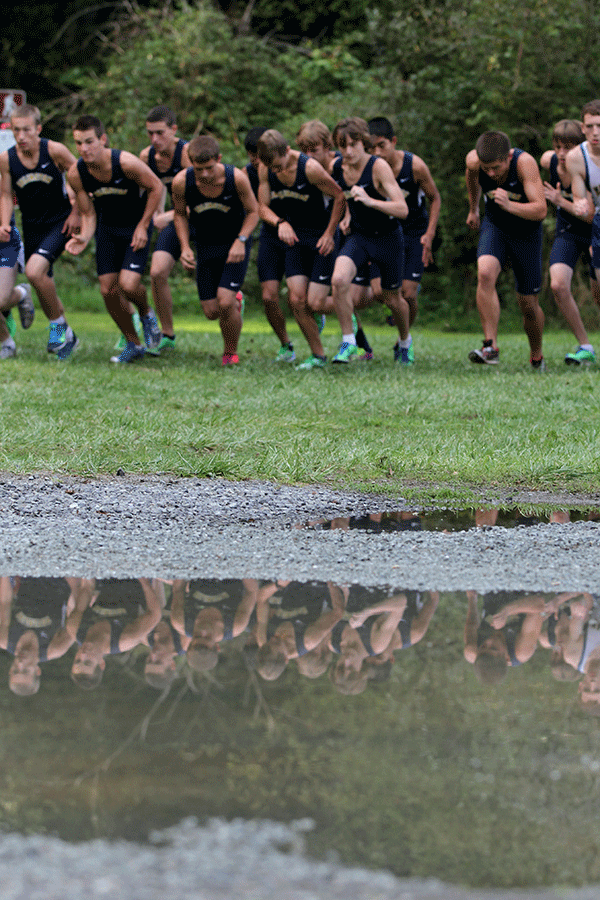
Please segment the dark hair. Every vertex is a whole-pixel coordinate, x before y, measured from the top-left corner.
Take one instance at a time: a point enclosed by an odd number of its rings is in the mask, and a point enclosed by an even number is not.
[[[596,99],[591,101],[590,101],[583,106],[581,118],[582,118],[582,122],[586,114],[597,116],[600,115],[600,99]]]
[[[266,127],[260,126],[256,126],[249,130],[244,141],[245,150],[249,153],[256,154],[258,141],[263,134],[267,131]]]
[[[361,141],[366,151],[371,151],[372,143],[367,122],[363,119],[359,117],[349,117],[338,122],[333,131],[332,139],[336,148],[345,147],[348,138]]]
[[[192,162],[201,163],[205,163],[212,159],[218,159],[220,151],[218,142],[211,135],[201,135],[192,139],[189,143],[187,147],[189,157]]]
[[[496,131],[487,131],[478,138],[475,148],[479,161],[485,164],[490,164],[507,158],[510,152],[511,146],[509,138],[504,132]]]
[[[73,130],[82,131],[93,129],[97,137],[100,138],[105,133],[105,129],[101,121],[98,117],[91,115],[80,115],[73,126]]]
[[[159,105],[152,108],[146,117],[146,122],[156,123],[157,122],[163,122],[170,127],[176,124],[176,117],[173,111],[167,105]]]
[[[283,156],[286,152],[289,145],[288,142],[280,132],[274,129],[268,129],[262,135],[257,143],[257,152],[260,159],[266,166],[270,166],[276,156]]]
[[[396,136],[391,122],[386,117],[374,117],[368,121],[368,126],[370,134],[376,136],[384,138],[391,141]]]
[[[580,122],[573,120],[562,119],[554,126],[552,139],[554,144],[559,144],[566,145],[570,147],[578,145],[584,140],[584,135],[582,131]]]

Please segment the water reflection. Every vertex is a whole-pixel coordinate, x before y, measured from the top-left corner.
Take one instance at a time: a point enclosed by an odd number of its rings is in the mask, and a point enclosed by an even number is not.
[[[14,694],[25,696],[39,692],[42,671],[70,651],[70,678],[80,689],[93,690],[100,686],[108,659],[142,648],[144,681],[162,691],[188,670],[203,674],[217,669],[224,647],[235,639],[245,668],[256,672],[265,681],[277,681],[292,661],[300,675],[313,680],[326,675],[339,694],[358,694],[365,690],[369,681],[385,681],[400,652],[412,648],[425,638],[442,596],[439,592],[368,588],[327,582],[259,581],[255,579],[135,579],[38,578],[0,577],[0,646],[11,658],[7,683]],[[578,681],[583,709],[600,711],[600,648],[599,607],[593,594],[572,591],[553,595],[498,591],[479,596],[474,590],[464,591],[464,657],[481,683],[492,686],[504,680],[509,669],[529,663],[536,650],[547,651],[549,671],[556,680]],[[455,591],[449,596],[455,608],[461,595]],[[457,634],[445,638],[454,644]]]
[[[308,845],[317,856],[335,850],[345,862],[387,867],[400,876],[436,876],[451,882],[498,886],[591,882],[600,876],[597,811],[600,800],[600,742],[596,719],[585,714],[600,711],[600,632],[598,599],[587,593],[536,594],[415,591],[318,582],[130,579],[123,581],[74,578],[40,579],[14,577],[0,579],[2,675],[11,690],[0,692],[3,755],[15,764],[4,773],[0,824],[7,828],[55,832],[73,839],[96,836],[139,838],[186,815],[285,819],[309,817],[317,823]]]
[[[311,520],[298,527],[308,527],[318,530],[359,530],[371,533],[430,530],[431,531],[461,531],[476,527],[481,528],[497,526],[507,527],[530,526],[543,523],[565,524],[569,522],[584,521],[598,521],[600,514],[599,510],[558,509],[545,513],[528,511],[518,508],[505,509],[488,507],[479,509],[445,510],[424,510],[381,512],[351,517],[340,517],[329,520],[325,519]]]

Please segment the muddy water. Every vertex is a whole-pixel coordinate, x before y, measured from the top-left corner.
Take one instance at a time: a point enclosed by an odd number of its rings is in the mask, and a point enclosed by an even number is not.
[[[446,882],[492,887],[590,884],[600,879],[598,815],[600,796],[600,742],[597,718],[585,711],[578,697],[593,662],[599,615],[593,595],[497,593],[407,591],[400,585],[376,590],[325,582],[191,581],[4,578],[0,704],[2,708],[0,825],[7,830],[56,834],[73,842],[99,836],[144,840],[151,830],[193,815],[201,822],[211,816],[314,820],[307,839],[310,854],[374,868],[386,867],[399,876],[438,877]],[[21,695],[37,683],[35,651],[42,647],[38,693]],[[481,664],[486,648],[507,665]]]

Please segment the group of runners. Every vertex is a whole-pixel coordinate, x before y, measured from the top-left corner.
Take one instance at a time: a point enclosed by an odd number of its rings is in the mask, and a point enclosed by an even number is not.
[[[398,332],[393,360],[408,367],[415,361],[411,331],[422,273],[433,260],[432,250],[441,207],[440,194],[425,161],[400,147],[390,121],[382,116],[368,121],[354,115],[340,121],[332,132],[319,120],[304,122],[296,136],[296,150],[277,129],[252,128],[245,141],[249,162],[243,169],[223,162],[218,142],[210,135],[195,136],[189,143],[178,137],[175,115],[166,105],[152,108],[145,121],[150,144],[139,155],[109,147],[103,123],[93,115],[79,116],[72,131],[78,160],[64,144],[43,138],[39,109],[30,105],[17,108],[10,123],[17,144],[0,156],[0,360],[16,355],[14,307],[25,329],[34,321],[31,285],[49,322],[48,352],[66,361],[80,343],[68,322],[53,279],[53,265],[64,250],[78,256],[95,237],[97,274],[106,308],[122,334],[113,362],[121,364],[176,348],[170,275],[177,262],[195,275],[200,303],[207,319],[218,320],[223,340],[223,365],[237,365],[243,312],[242,288],[249,262],[253,235],[259,224],[257,266],[266,316],[280,344],[276,362],[295,364],[296,358],[279,292],[285,278],[289,307],[308,347],[308,356],[295,367],[306,371],[328,364],[320,335],[326,314],[338,317],[342,339],[333,364],[372,359],[373,353],[359,321],[359,309],[383,301]],[[600,263],[600,151],[600,99],[585,105],[581,123],[564,119],[554,128],[553,147],[540,161],[549,174],[543,183],[536,159],[512,145],[503,132],[485,132],[466,158],[469,227],[479,230],[477,304],[483,331],[483,346],[468,354],[474,364],[498,364],[497,338],[500,307],[495,283],[506,264],[512,267],[533,369],[544,370],[542,343],[544,320],[538,297],[542,282],[542,224],[549,201],[557,207],[557,229],[550,260],[551,285],[557,302],[579,345],[564,361],[576,365],[595,361],[595,355],[571,292],[571,280],[578,258],[589,257],[594,296],[600,305],[597,275]],[[151,306],[143,280],[154,228],[158,233],[150,261]],[[14,222],[14,196],[21,210],[24,245]],[[16,284],[17,272],[24,271],[29,283]],[[486,211],[480,220],[481,197]]]

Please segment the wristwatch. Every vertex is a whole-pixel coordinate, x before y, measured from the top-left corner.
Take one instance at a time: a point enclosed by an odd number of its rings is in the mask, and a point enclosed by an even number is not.
[[[248,237],[243,235],[238,235],[238,240],[242,242],[242,243],[246,243],[248,239]]]

